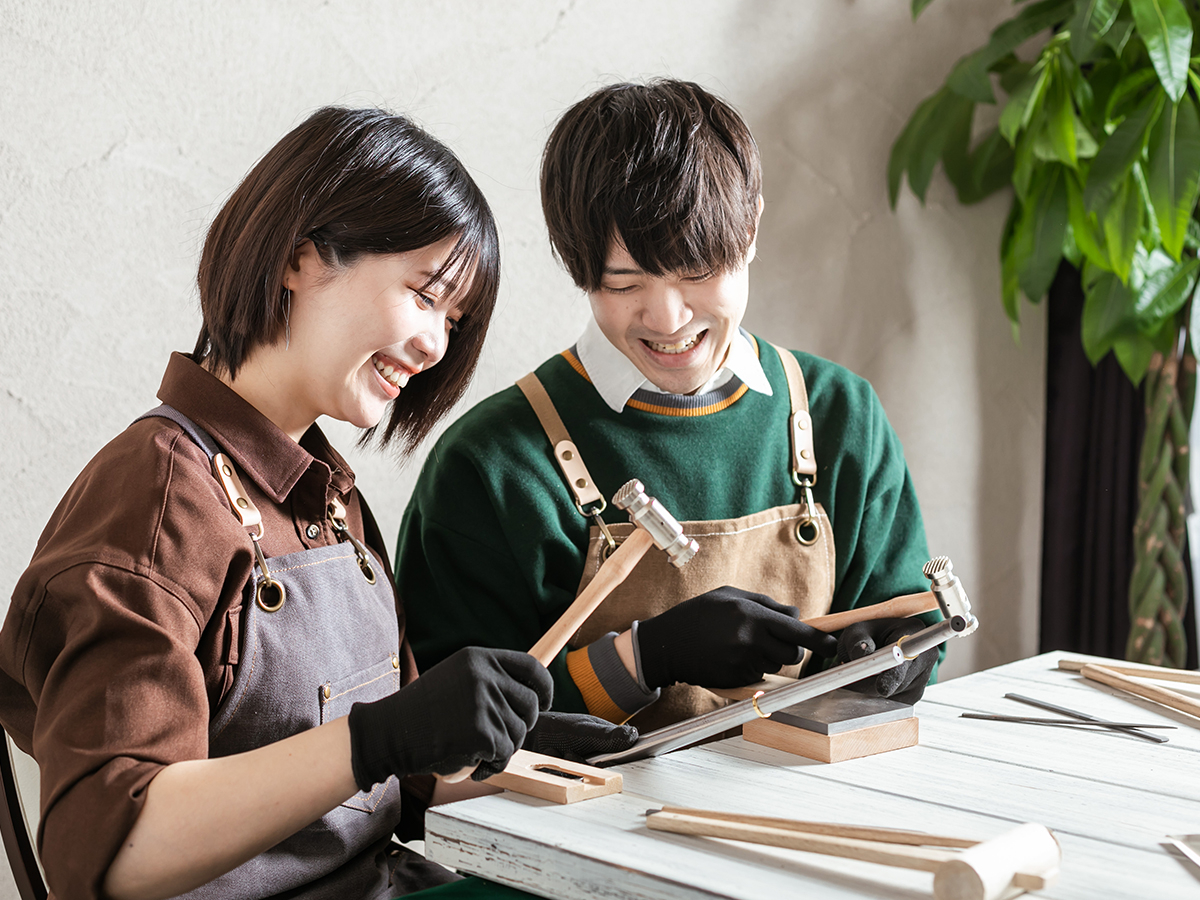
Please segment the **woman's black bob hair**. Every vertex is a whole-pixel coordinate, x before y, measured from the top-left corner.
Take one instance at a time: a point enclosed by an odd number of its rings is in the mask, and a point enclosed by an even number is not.
[[[291,300],[283,286],[285,270],[302,241],[311,239],[327,265],[350,267],[364,254],[401,253],[455,238],[455,248],[431,282],[445,277],[457,285],[453,299],[464,313],[440,364],[414,378],[393,404],[378,439],[383,446],[400,437],[403,452],[410,452],[461,398],[474,371],[489,324],[499,285],[499,246],[494,219],[485,198],[460,161],[447,147],[403,116],[376,109],[321,108],[280,140],[251,170],[218,213],[207,234],[197,275],[203,322],[192,357],[233,378],[254,348],[283,339]],[[364,433],[364,443],[374,437],[378,426]]]

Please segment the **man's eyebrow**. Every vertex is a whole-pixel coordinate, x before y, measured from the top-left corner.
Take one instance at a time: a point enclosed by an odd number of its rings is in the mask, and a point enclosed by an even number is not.
[[[640,275],[645,274],[644,270],[637,268],[627,268],[605,267],[603,274],[608,275]]]

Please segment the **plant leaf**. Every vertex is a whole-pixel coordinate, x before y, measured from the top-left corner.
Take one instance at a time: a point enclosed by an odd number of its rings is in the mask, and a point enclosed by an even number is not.
[[[944,169],[948,178],[954,186],[960,202],[972,202],[962,198],[971,194],[971,171],[969,150],[975,104],[971,101],[958,97],[960,102],[954,105],[950,113],[952,121],[948,122],[941,157]]]
[[[1068,222],[1068,198],[1062,166],[1050,165],[1039,172],[1039,183],[1031,190],[1029,201],[1024,207],[1013,237],[1019,256],[1027,260],[1018,275],[1020,287],[1031,302],[1038,304],[1049,288],[1062,258],[1063,243]]]
[[[962,58],[956,63],[947,80],[947,85],[956,93],[977,102],[994,104],[995,98],[988,73],[994,65],[1006,57],[1017,47],[1038,33],[1065,21],[1073,10],[1075,0],[1041,0],[1027,6],[1015,17],[1003,23],[994,30],[985,46]]]
[[[1167,320],[1173,318],[1186,302],[1195,286],[1197,271],[1200,261],[1192,258],[1181,263],[1174,263],[1160,251],[1156,251],[1168,264],[1148,273],[1135,300],[1134,309],[1139,329],[1143,334],[1152,335],[1161,330]]]
[[[1069,27],[1071,35],[1070,46],[1073,57],[1081,63],[1089,60],[1098,42],[1108,31],[1115,21],[1124,0],[1082,0],[1079,5]]]
[[[1101,220],[1109,258],[1114,272],[1123,282],[1128,282],[1134,256],[1137,248],[1142,226],[1143,199],[1131,173],[1122,183]]]
[[[915,21],[929,4],[933,1],[931,0],[912,0],[912,19]]]
[[[1161,110],[1164,100],[1162,91],[1157,89],[1143,99],[1143,100],[1104,142],[1092,163],[1083,197],[1085,205],[1090,211],[1096,211],[1106,204],[1127,177],[1130,169],[1140,156],[1145,146],[1149,129]]]
[[[1190,17],[1180,0],[1130,0],[1130,7],[1138,33],[1144,42],[1159,80],[1172,102],[1178,102],[1186,88],[1193,33]]]
[[[1068,172],[1066,176],[1066,184],[1068,195],[1068,219],[1077,245],[1084,256],[1095,265],[1110,272],[1112,267],[1109,261],[1101,226],[1096,216],[1085,209],[1082,199],[1081,177],[1076,173]]]
[[[893,145],[889,158],[888,169],[889,203],[894,210],[896,204],[903,175],[908,168],[912,151],[918,137],[927,127],[931,117],[936,108],[945,89],[943,88],[921,102],[913,113],[903,130]]]
[[[1012,326],[1014,341],[1018,340],[1019,318],[1019,272],[1024,268],[1028,258],[1028,247],[1017,247],[1016,228],[1022,216],[1023,207],[1018,199],[1014,198],[1005,223],[1001,239],[1001,265],[1002,301],[1005,312]]]
[[[1033,68],[1010,96],[1001,114],[998,127],[1002,135],[1014,146],[1020,132],[1028,127],[1031,120],[1043,102],[1049,74],[1047,66],[1040,64]]]
[[[1157,76],[1152,67],[1143,65],[1120,78],[1109,94],[1104,110],[1104,115],[1109,122],[1125,118],[1134,107],[1145,99],[1140,96],[1143,89],[1157,82]]]
[[[1014,152],[1006,140],[1002,137],[997,129],[993,127],[970,155],[969,191],[959,193],[959,201],[966,204],[978,202],[1011,182],[1014,168]]]
[[[1085,280],[1085,299],[1081,327],[1081,336],[1085,353],[1094,367],[1112,347],[1115,340],[1124,335],[1136,333],[1132,310],[1133,294],[1114,273],[1104,272],[1092,281]]]
[[[1186,96],[1177,103],[1166,107],[1151,132],[1146,175],[1150,198],[1164,249],[1176,260],[1180,259],[1188,226],[1200,194],[1200,121],[1195,104],[1190,96]]]
[[[1112,349],[1119,363],[1129,379],[1135,387],[1139,385],[1143,379],[1156,349],[1155,344],[1151,339],[1143,335],[1138,334],[1120,337],[1113,341]]]
[[[1063,78],[1059,77],[1054,82],[1050,94],[1045,131],[1053,158],[1073,168],[1077,168],[1077,141],[1075,124],[1076,120],[1073,103]]]

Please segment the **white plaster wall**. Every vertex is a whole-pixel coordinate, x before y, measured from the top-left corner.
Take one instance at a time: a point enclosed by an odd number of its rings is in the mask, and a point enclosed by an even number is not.
[[[70,2],[0,0],[0,466],[9,484],[0,523],[0,606],[9,595],[53,506],[90,455],[151,405],[168,351],[191,348],[199,324],[193,275],[205,227],[224,198],[263,151],[316,107],[329,103],[382,105],[410,114],[459,152],[492,202],[502,233],[504,272],[499,309],[470,401],[498,390],[574,340],[586,319],[587,303],[549,256],[535,184],[541,146],[559,112],[603,82],[665,74],[697,80],[729,99],[745,115],[764,152],[766,203],[746,325],[775,341],[833,358],[871,379],[903,441],[925,513],[931,550],[952,556],[984,624],[976,636],[953,647],[944,678],[1036,652],[1044,365],[1043,316],[1026,306],[1020,346],[1013,343],[999,302],[997,248],[1008,197],[964,209],[939,173],[923,208],[906,190],[894,214],[886,205],[885,166],[891,143],[917,102],[938,86],[953,62],[1013,11],[995,0],[939,0],[913,25],[907,0],[511,0],[501,3],[437,0]],[[418,466],[348,453],[386,532],[394,535]],[[350,430],[330,425],[336,444],[352,451]]]

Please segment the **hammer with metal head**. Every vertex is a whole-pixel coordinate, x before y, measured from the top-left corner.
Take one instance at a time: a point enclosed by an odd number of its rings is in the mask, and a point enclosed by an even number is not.
[[[648,495],[643,484],[638,479],[630,479],[613,497],[613,504],[628,513],[631,521],[637,527],[601,566],[596,575],[559,619],[529,652],[544,665],[549,665],[569,639],[608,595],[625,580],[652,544],[666,552],[672,565],[680,569],[699,550],[696,541],[686,537],[679,523],[658,500]]]
[[[609,594],[623,582],[652,544],[666,552],[673,566],[681,567],[696,554],[699,548],[695,541],[686,537],[679,523],[658,500],[648,495],[639,479],[632,479],[619,489],[613,499],[614,505],[627,512],[636,528],[601,566],[597,574],[556,622],[537,642],[529,653],[544,666],[548,666],[582,624]],[[449,783],[461,781],[474,771],[474,767],[468,767],[450,775],[438,777]],[[520,778],[509,778],[501,786],[522,791]],[[509,772],[488,780],[493,783]]]

